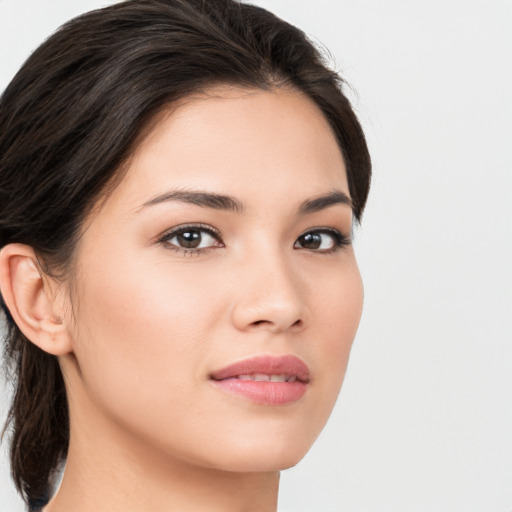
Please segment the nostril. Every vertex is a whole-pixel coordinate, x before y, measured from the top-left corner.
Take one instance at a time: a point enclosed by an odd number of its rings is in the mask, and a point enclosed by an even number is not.
[[[258,320],[251,323],[251,327],[256,327],[262,325],[272,325],[274,322],[267,320]],[[303,321],[300,319],[298,319],[290,326],[291,328],[296,327],[300,327],[303,325]]]

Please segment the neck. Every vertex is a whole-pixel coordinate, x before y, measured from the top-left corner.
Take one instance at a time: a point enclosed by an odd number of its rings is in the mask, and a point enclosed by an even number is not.
[[[83,415],[70,406],[70,422],[71,434],[67,460],[63,478],[58,492],[45,508],[43,512],[110,512],[117,509],[126,512],[195,512],[207,510],[211,512],[275,512],[277,507],[279,472],[231,472],[198,465],[170,456],[157,447],[150,447],[112,421],[108,420],[96,411],[87,410]]]
[[[112,466],[105,466],[95,469],[94,474],[84,471],[83,463],[72,459],[68,462],[61,486],[57,494],[43,512],[65,512],[71,510],[75,512],[110,512],[114,510],[122,510],[126,512],[168,512],[172,511],[189,512],[207,511],[212,512],[275,512],[277,508],[277,497],[279,474],[238,474],[199,470],[185,472],[179,475],[151,478],[150,473],[137,478],[133,468],[120,472],[118,466],[117,473],[112,473]]]

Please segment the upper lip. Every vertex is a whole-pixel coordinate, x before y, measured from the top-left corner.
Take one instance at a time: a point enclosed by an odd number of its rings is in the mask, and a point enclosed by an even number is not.
[[[276,356],[266,355],[262,355],[251,358],[242,360],[215,371],[209,377],[214,380],[221,380],[235,377],[239,375],[262,374],[274,375],[285,374],[291,376],[295,376],[297,380],[304,382],[309,382],[310,372],[306,364],[300,359],[293,355]]]

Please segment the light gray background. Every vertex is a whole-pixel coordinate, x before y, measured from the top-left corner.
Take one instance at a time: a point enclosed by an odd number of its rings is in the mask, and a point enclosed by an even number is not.
[[[304,29],[313,39],[322,41],[331,51],[335,64],[358,93],[351,94],[368,136],[375,167],[373,188],[361,231],[356,233],[356,247],[365,284],[365,309],[341,397],[329,423],[312,451],[298,467],[283,473],[280,511],[293,512],[512,512],[512,110],[512,2],[508,0],[338,0],[261,0],[256,2]],[[32,49],[63,22],[78,13],[109,3],[103,0],[0,0],[0,90],[4,87]],[[0,464],[0,510],[16,512],[23,510],[10,484],[6,461]],[[5,409],[6,391],[0,403]]]

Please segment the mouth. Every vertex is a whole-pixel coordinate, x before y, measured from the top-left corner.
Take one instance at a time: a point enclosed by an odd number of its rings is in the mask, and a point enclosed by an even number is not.
[[[262,405],[283,405],[296,402],[305,394],[308,388],[310,377],[310,373],[306,364],[294,355],[276,356],[263,355],[237,362],[214,372],[210,376],[210,380],[216,388],[228,393],[236,395]]]
[[[297,375],[275,374],[270,375],[259,373],[260,374],[246,375],[239,375],[234,378],[245,381],[268,382],[293,382],[297,380]]]

